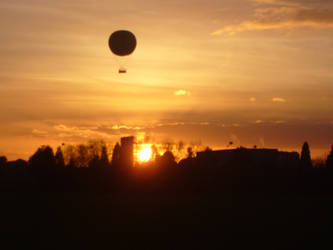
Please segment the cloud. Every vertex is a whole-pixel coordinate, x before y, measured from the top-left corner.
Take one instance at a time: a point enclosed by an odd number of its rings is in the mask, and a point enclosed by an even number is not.
[[[158,123],[152,126],[152,128],[159,127],[174,126],[182,126],[186,124],[183,122],[168,122],[166,123]]]
[[[253,0],[251,1],[256,3],[263,4],[272,4],[281,5],[298,6],[321,5],[328,6],[332,6],[333,4],[333,2],[332,2],[328,0]]]
[[[141,130],[142,128],[143,127],[136,126],[120,125],[112,125],[114,126],[110,127],[110,129],[115,130],[119,130],[123,129],[130,130]]]
[[[256,102],[256,98],[254,97],[252,97],[248,100],[251,102]]]
[[[271,4],[284,5],[295,6],[299,6],[303,4],[301,3],[308,2],[315,2],[312,0],[309,1],[305,0],[300,0],[302,1],[296,0],[253,0],[252,2],[258,3],[261,4]]]
[[[276,97],[272,98],[272,101],[275,102],[285,103],[286,101],[286,99],[278,97]]]
[[[311,0],[300,1],[294,0],[253,0],[256,4],[252,20],[244,20],[238,24],[225,26],[211,33],[211,35],[220,35],[224,34],[231,35],[246,31],[251,31],[272,30],[290,28],[288,29],[303,27],[307,27],[319,29],[333,28],[333,3],[326,3],[329,1]]]
[[[191,96],[191,92],[181,89],[174,92],[175,97],[176,96]]]
[[[255,122],[256,124],[260,124],[264,122],[261,120],[256,120]]]
[[[94,130],[94,129],[76,127],[72,127],[61,124],[57,125],[55,125],[54,128],[58,133],[58,137],[65,138],[74,138],[93,139],[108,139],[112,138],[110,134]]]
[[[48,133],[47,131],[43,131],[38,129],[33,129],[32,133],[34,136],[41,137],[45,137],[49,134]]]

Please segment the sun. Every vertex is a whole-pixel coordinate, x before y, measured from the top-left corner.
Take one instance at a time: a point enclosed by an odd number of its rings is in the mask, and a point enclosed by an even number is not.
[[[152,152],[151,145],[142,145],[140,150],[138,152],[138,160],[141,162],[147,162],[151,159],[152,155]]]

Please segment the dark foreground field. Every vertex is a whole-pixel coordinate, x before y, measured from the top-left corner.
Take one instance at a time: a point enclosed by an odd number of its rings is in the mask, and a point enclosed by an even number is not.
[[[324,238],[332,232],[333,197],[330,191],[330,181],[327,176],[313,178],[303,177],[281,178],[257,176],[237,177],[233,176],[213,177],[197,176],[194,182],[177,178],[164,180],[163,186],[155,183],[163,181],[158,178],[153,180],[135,176],[132,185],[125,188],[116,188],[78,191],[35,190],[7,191],[1,193],[1,236],[15,237],[11,241],[11,247],[32,245],[44,249],[210,249],[245,249],[263,247],[267,249],[301,249],[315,239],[316,248],[325,243],[319,238]],[[202,179],[204,184],[198,185],[197,181]]]

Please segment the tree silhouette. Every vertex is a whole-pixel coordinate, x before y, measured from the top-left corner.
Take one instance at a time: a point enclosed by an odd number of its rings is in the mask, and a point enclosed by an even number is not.
[[[304,142],[302,149],[300,161],[301,168],[307,169],[312,168],[312,163],[311,159],[309,146],[307,142]]]
[[[90,159],[88,166],[90,168],[99,168],[101,165],[101,161],[98,156],[97,154],[95,155],[93,155],[92,159]]]
[[[26,168],[28,164],[27,163],[25,160],[21,159],[17,159],[17,160],[9,162],[7,165],[7,166],[10,165],[10,167],[19,168],[24,169],[22,168]]]
[[[116,143],[116,144],[113,150],[112,159],[112,164],[113,166],[118,165],[120,164],[121,152],[121,148],[119,143]]]
[[[68,168],[76,168],[77,167],[75,159],[72,157],[69,159]]]
[[[160,157],[158,150],[159,149],[155,146],[157,145],[152,145],[151,150],[152,148],[152,159],[158,159],[156,158]]]
[[[3,168],[7,166],[7,158],[5,156],[1,156],[0,159],[0,168]]]
[[[326,163],[326,167],[332,169],[333,169],[333,144],[330,152],[327,158]]]
[[[69,144],[68,146],[67,144],[63,151],[65,163],[68,167],[76,167],[76,163],[75,161],[76,155],[76,151],[74,146]]]
[[[65,165],[63,153],[60,146],[59,148],[58,146],[55,156],[55,165],[58,167],[64,167]]]
[[[103,167],[104,165],[104,167],[108,166],[109,162],[108,156],[107,149],[106,145],[103,145],[101,149],[101,155],[100,160]]]
[[[204,151],[207,152],[212,152],[213,150],[208,146],[207,146]]]
[[[167,167],[171,166],[169,167],[175,166],[177,165],[177,161],[176,163],[175,158],[172,152],[171,151],[167,151],[160,157],[159,157],[157,162],[159,166],[163,167]]]
[[[76,162],[78,167],[88,167],[90,159],[89,158],[88,151],[88,147],[86,145],[82,144],[80,144],[79,146],[78,144],[76,151],[77,149],[77,155]]]
[[[54,156],[53,149],[49,146],[42,145],[29,159],[29,166],[36,169],[46,169],[51,168],[55,166],[55,158]]]
[[[192,158],[193,158],[194,153],[192,147],[188,147],[187,150],[187,158],[191,159]]]

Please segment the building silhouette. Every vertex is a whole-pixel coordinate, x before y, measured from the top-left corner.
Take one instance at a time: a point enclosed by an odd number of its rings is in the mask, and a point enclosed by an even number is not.
[[[260,149],[256,148],[250,149],[240,147],[242,148],[223,150],[207,150],[202,152],[198,152],[196,159],[200,165],[206,165],[218,167],[235,167],[239,166],[243,168],[248,167],[269,167],[270,169],[293,168],[298,166],[299,158],[299,154],[296,152],[282,152],[275,149]]]

